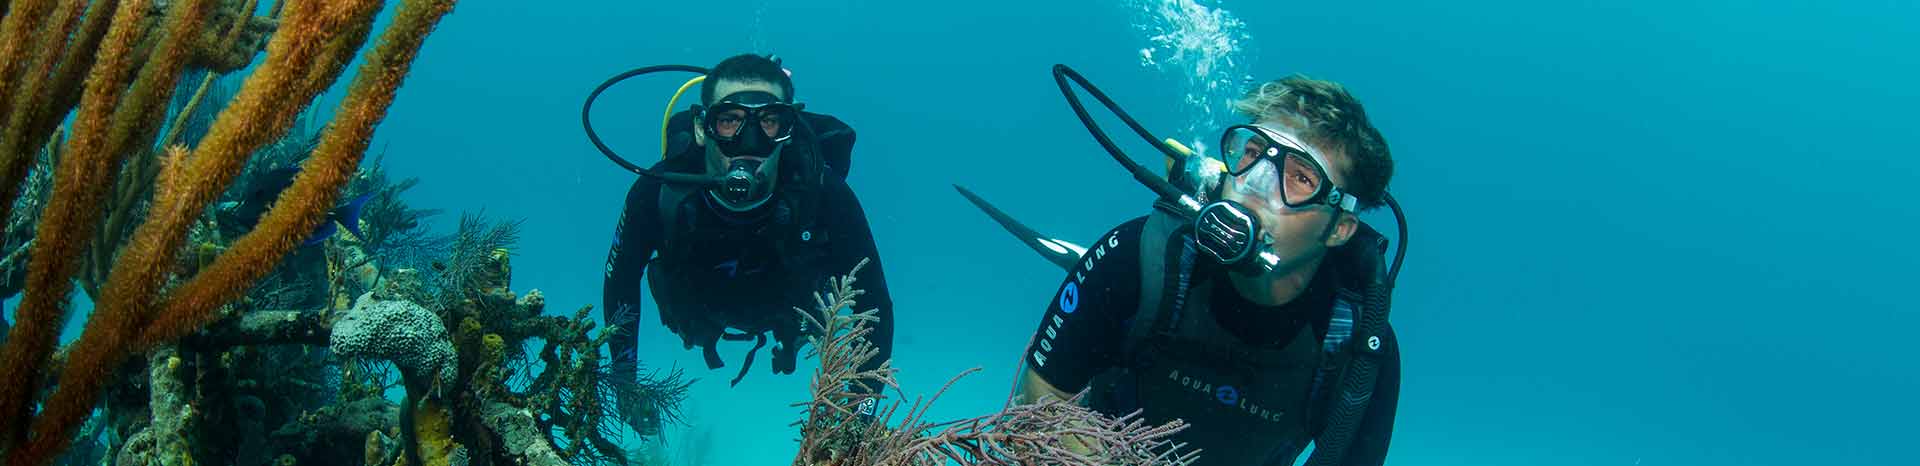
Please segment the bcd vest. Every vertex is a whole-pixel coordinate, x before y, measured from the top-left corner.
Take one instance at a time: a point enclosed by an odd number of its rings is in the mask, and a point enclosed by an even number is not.
[[[1127,412],[1144,407],[1146,420],[1157,424],[1183,418],[1189,425],[1179,438],[1215,464],[1290,464],[1327,421],[1323,403],[1330,386],[1336,386],[1348,360],[1354,320],[1362,314],[1360,294],[1346,281],[1339,284],[1326,334],[1317,336],[1314,325],[1304,325],[1284,346],[1268,347],[1246,343],[1218,323],[1209,306],[1215,281],[1206,273],[1196,273],[1196,260],[1203,260],[1187,237],[1190,227],[1181,217],[1157,210],[1147,218],[1141,234],[1140,305],[1130,322],[1120,368],[1095,379],[1105,395],[1089,400],[1105,412]],[[1339,267],[1354,249],[1383,248],[1378,234],[1366,229],[1321,265]]]

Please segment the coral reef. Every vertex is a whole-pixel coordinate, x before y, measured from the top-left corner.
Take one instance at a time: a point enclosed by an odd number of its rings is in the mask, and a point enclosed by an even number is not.
[[[520,297],[509,291],[509,254],[497,244],[518,235],[512,224],[487,228],[470,216],[456,237],[454,250],[437,275],[441,284],[428,287],[434,300],[446,304],[446,320],[459,323],[453,339],[461,354],[482,356],[461,359],[460,387],[478,387],[454,394],[456,411],[482,414],[475,424],[519,419],[502,414],[501,404],[530,412],[536,431],[544,433],[553,452],[569,464],[631,464],[624,449],[612,440],[619,426],[632,427],[642,435],[653,435],[659,423],[674,420],[688,383],[676,372],[661,376],[657,373],[636,381],[616,377],[612,365],[604,360],[601,351],[612,332],[598,326],[590,317],[591,306],[582,307],[570,316],[544,316],[546,297],[536,290]],[[526,447],[523,441],[499,436],[503,450],[480,444],[470,445],[474,454],[497,451],[524,457],[514,449]],[[634,399],[651,400],[641,410],[623,411],[613,402],[623,390],[635,393]],[[541,371],[533,372],[536,361],[519,349],[537,340],[540,349],[534,353]],[[495,426],[489,429],[498,434],[509,426]],[[410,288],[396,279],[395,287]]]
[[[412,302],[374,300],[368,292],[350,311],[334,322],[329,340],[329,347],[335,355],[348,358],[373,358],[393,361],[408,379],[419,381],[416,386],[437,388],[453,382],[455,368],[455,353],[445,327],[434,313]]]
[[[227,317],[182,341],[182,348],[201,354],[240,355],[222,358],[240,362],[255,354],[271,354],[272,349],[252,349],[263,344],[327,348],[322,365],[337,368],[337,380],[318,380],[310,375],[283,379],[313,380],[292,385],[317,385],[335,404],[284,408],[274,393],[296,393],[316,387],[276,386],[272,392],[251,391],[262,383],[236,374],[271,374],[294,363],[265,368],[236,363],[220,383],[206,385],[202,393],[229,391],[264,397],[267,416],[235,414],[258,409],[225,409],[200,397],[194,402],[213,406],[200,416],[266,420],[260,423],[199,424],[203,429],[188,433],[203,438],[214,432],[243,438],[258,425],[279,427],[266,439],[265,453],[309,465],[375,461],[367,464],[549,464],[633,463],[612,441],[611,427],[636,424],[638,416],[612,409],[617,389],[648,390],[641,397],[651,400],[648,423],[672,422],[687,383],[674,376],[621,383],[599,359],[606,336],[589,318],[586,307],[570,316],[545,315],[546,297],[537,290],[519,296],[509,290],[511,272],[508,261],[518,223],[491,224],[475,216],[466,216],[431,284],[421,282],[426,276],[410,268],[382,272],[383,280],[341,280],[336,276],[305,284],[339,293],[360,293],[353,308],[303,311],[250,310]],[[226,458],[261,449],[237,444],[209,449],[218,441],[198,440],[199,458]],[[407,400],[397,406],[383,396],[394,384],[386,380],[387,367],[400,371]],[[357,257],[367,245],[343,239],[327,246],[328,256]],[[204,374],[229,363],[188,362]],[[538,364],[522,346],[541,341]],[[263,464],[267,455],[240,455],[254,460],[238,464]],[[300,411],[297,418],[274,415],[289,410]]]
[[[0,299],[10,299],[24,289],[29,253],[33,244],[34,226],[39,222],[42,205],[49,196],[52,188],[52,175],[50,170],[38,169],[30,172],[22,193],[11,208],[11,216],[5,220],[4,231],[0,231],[0,251]],[[51,166],[54,149],[60,144],[57,139],[35,150],[36,156],[33,166],[38,167]],[[5,321],[0,321],[0,341],[4,341],[7,327]]]
[[[423,466],[447,466],[457,458],[466,456],[463,446],[455,443],[451,430],[452,426],[451,415],[445,405],[436,399],[426,399],[417,404],[411,417],[413,421],[412,432],[416,450],[415,454]],[[465,459],[457,460],[464,464]]]
[[[395,438],[398,434],[388,435],[399,416],[398,405],[379,397],[364,397],[310,411],[281,426],[270,434],[270,442],[284,456],[289,456],[304,464],[350,464],[363,457],[366,439],[377,435],[383,439],[387,462],[377,464],[391,464],[391,458],[397,457],[399,451]]]
[[[416,269],[430,267],[432,261],[443,258],[451,246],[452,235],[436,235],[424,227],[425,220],[443,213],[438,209],[416,209],[406,203],[403,195],[422,181],[417,178],[408,178],[395,181],[389,179],[383,164],[385,153],[376,156],[370,168],[348,186],[348,198],[366,194],[372,194],[362,213],[365,222],[360,240],[372,256],[378,257],[399,269],[406,268]]]
[[[152,413],[151,422],[132,436],[116,457],[116,464],[133,465],[172,465],[191,464],[191,445],[187,443],[186,427],[195,413],[185,394],[186,390],[179,373],[182,368],[177,349],[163,348],[149,353],[149,361],[151,399],[148,406]]]
[[[500,438],[504,451],[512,460],[511,464],[521,464],[537,466],[559,466],[570,464],[554,450],[550,443],[543,441],[547,435],[547,430],[538,426],[533,414],[527,410],[504,403],[494,402],[485,406],[481,414],[485,423],[495,428],[495,432]]]
[[[39,149],[50,140],[64,139],[51,158],[52,190],[41,200],[19,317],[0,353],[0,378],[31,382],[0,385],[0,448],[12,466],[44,465],[63,452],[134,357],[182,338],[214,320],[318,225],[361,159],[374,127],[383,117],[423,40],[452,6],[452,0],[407,0],[371,51],[298,178],[260,225],[190,274],[178,274],[177,259],[190,230],[213,197],[225,188],[256,149],[279,136],[320,91],[337,80],[370,34],[382,1],[300,2],[273,6],[271,19],[254,17],[255,1],[174,0],[170,2],[21,0],[8,2],[0,26],[0,144],[0,206],[0,218],[10,219]],[[170,144],[171,134],[157,139],[172,96],[187,68],[232,71],[249,64],[260,47],[246,42],[267,35],[264,58],[194,148]],[[56,337],[66,321],[67,299],[88,257],[109,257],[94,309],[79,340],[55,354]],[[121,182],[144,184],[142,166],[152,166],[151,196],[137,217],[128,211],[107,212]],[[91,240],[121,221],[136,225],[122,244],[97,244]],[[183,439],[149,437],[166,463],[175,452],[163,448]],[[58,378],[56,388],[42,398],[38,379]],[[59,127],[71,117],[71,127],[58,139]],[[155,421],[177,413],[154,411]],[[191,404],[179,416],[194,418]]]
[[[341,268],[300,286],[359,296],[354,307],[301,310],[248,309],[237,304],[220,320],[176,342],[147,352],[145,360],[122,368],[101,412],[76,439],[88,447],[69,451],[62,464],[92,464],[103,455],[114,464],[186,464],[190,462],[248,465],[285,464],[634,464],[613,440],[617,426],[647,425],[646,436],[675,419],[688,383],[675,374],[636,381],[618,381],[599,355],[608,335],[588,318],[590,306],[569,315],[547,315],[545,295],[536,290],[520,295],[509,291],[511,272],[508,261],[518,223],[493,223],[468,215],[439,266],[435,284],[422,283],[423,273],[406,269],[383,271],[384,280],[343,279]],[[645,412],[623,412],[613,408],[617,390],[635,390],[648,402]],[[367,245],[351,238],[327,243],[327,257],[360,257]],[[397,405],[386,396],[395,387],[407,394]],[[383,260],[368,260],[369,265],[384,269]]]
[[[809,337],[813,348],[808,356],[821,360],[812,380],[813,399],[794,405],[804,409],[802,419],[795,423],[803,436],[794,464],[802,466],[829,464],[837,466],[896,465],[1015,465],[1038,464],[1088,466],[1111,465],[1189,465],[1198,457],[1168,439],[1186,427],[1180,420],[1153,427],[1134,415],[1113,418],[1081,407],[1073,400],[1048,400],[1034,404],[1015,404],[1011,397],[1002,411],[966,420],[937,423],[926,421],[927,410],[946,388],[927,400],[908,406],[898,401],[869,419],[857,413],[856,406],[878,402],[882,395],[850,391],[849,386],[878,384],[897,389],[890,360],[869,372],[856,370],[878,353],[864,338],[876,311],[853,312],[860,291],[852,286],[864,260],[845,276],[830,281],[826,294],[817,296],[814,310],[793,309],[820,331]],[[890,421],[898,414],[904,418],[896,425]]]

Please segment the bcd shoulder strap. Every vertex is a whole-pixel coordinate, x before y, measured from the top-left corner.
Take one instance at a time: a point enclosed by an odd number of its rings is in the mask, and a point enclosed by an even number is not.
[[[1348,272],[1358,274],[1356,281],[1340,288],[1325,344],[1328,364],[1315,379],[1314,396],[1324,413],[1323,426],[1314,451],[1305,464],[1312,466],[1333,466],[1343,463],[1368,408],[1385,354],[1383,338],[1389,327],[1391,285],[1385,282],[1386,269],[1383,256],[1387,244],[1384,237],[1363,226],[1361,231],[1341,252],[1350,255],[1340,262],[1354,267]],[[1322,394],[1323,387],[1332,391]]]
[[[1193,262],[1195,255],[1190,243],[1184,240],[1186,227],[1179,217],[1157,207],[1146,219],[1140,235],[1140,297],[1138,307],[1134,312],[1123,349],[1127,364],[1137,363],[1142,346],[1164,329],[1164,323],[1178,321],[1178,315],[1186,306],[1187,291],[1191,286]]]

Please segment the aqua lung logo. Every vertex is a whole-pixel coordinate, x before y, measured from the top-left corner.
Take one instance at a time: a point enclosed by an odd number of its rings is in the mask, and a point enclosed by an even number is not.
[[[1215,399],[1223,404],[1231,406],[1237,403],[1240,398],[1239,392],[1233,386],[1221,386],[1215,390]]]
[[[1187,390],[1193,391],[1196,395],[1209,397],[1214,401],[1233,409],[1240,411],[1255,418],[1271,422],[1280,422],[1284,417],[1284,411],[1269,409],[1248,399],[1247,394],[1232,385],[1216,385],[1203,379],[1182,374],[1177,368],[1168,372],[1167,381]]]
[[[1065,322],[1065,316],[1070,315],[1077,311],[1082,302],[1081,283],[1085,282],[1086,274],[1095,270],[1100,260],[1112,249],[1118,248],[1120,244],[1118,232],[1111,234],[1094,249],[1087,252],[1082,258],[1080,267],[1074,270],[1071,278],[1061,289],[1057,302],[1058,313],[1047,315],[1042,337],[1031,357],[1034,364],[1040,368],[1046,365],[1047,357],[1053,348],[1053,341],[1058,337],[1059,329]]]
[[[1069,282],[1063,288],[1061,292],[1058,304],[1063,314],[1072,314],[1077,310],[1079,303],[1079,291],[1078,284],[1073,282]]]

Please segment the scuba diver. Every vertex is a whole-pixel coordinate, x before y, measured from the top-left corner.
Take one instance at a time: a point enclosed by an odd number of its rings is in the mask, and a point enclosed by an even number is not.
[[[962,187],[960,192],[1034,249],[1068,270],[1022,360],[1015,391],[1023,404],[1049,397],[1066,401],[1081,392],[1087,407],[1118,417],[1140,410],[1149,423],[1184,419],[1190,427],[1172,439],[1199,450],[1199,465],[1291,465],[1312,441],[1311,465],[1378,465],[1384,463],[1399,392],[1399,347],[1386,319],[1389,294],[1405,249],[1405,220],[1386,190],[1394,166],[1387,145],[1357,100],[1337,83],[1292,76],[1259,85],[1234,106],[1251,121],[1225,129],[1216,156],[1196,155],[1175,140],[1157,140],[1102,93],[1068,67],[1055,66],[1056,81],[1083,123],[1117,160],[1161,196],[1150,214],[1121,223],[1088,248],[1037,233]],[[1066,82],[1073,79],[1170,158],[1169,179],[1160,179],[1133,162],[1097,127]],[[1386,238],[1358,220],[1359,211],[1390,204],[1400,224],[1399,251],[1391,269],[1385,265]]]
[[[642,275],[646,275],[663,324],[682,339],[685,348],[701,347],[710,370],[726,366],[716,349],[720,341],[754,341],[732,383],[737,386],[772,333],[771,368],[774,373],[793,373],[799,348],[809,331],[793,309],[814,302],[814,293],[825,291],[826,278],[846,273],[864,258],[872,260],[858,278],[865,291],[859,308],[878,310],[878,320],[867,337],[880,353],[862,370],[875,368],[890,358],[893,330],[893,305],[871,231],[860,203],[846,182],[854,138],[854,130],[832,116],[803,111],[803,105],[794,103],[790,73],[772,56],[740,55],[725,59],[710,70],[690,66],[666,65],[637,69],[610,79],[593,92],[582,112],[591,141],[613,161],[641,176],[630,186],[605,267],[603,318],[618,331],[609,345],[620,380],[634,380]],[[622,79],[663,71],[702,73],[679,89],[682,93],[698,82],[701,102],[669,116],[663,127],[663,159],[644,169],[618,156],[597,137],[585,115],[600,92]],[[853,387],[872,393],[881,387]],[[622,405],[634,403],[622,392]]]

